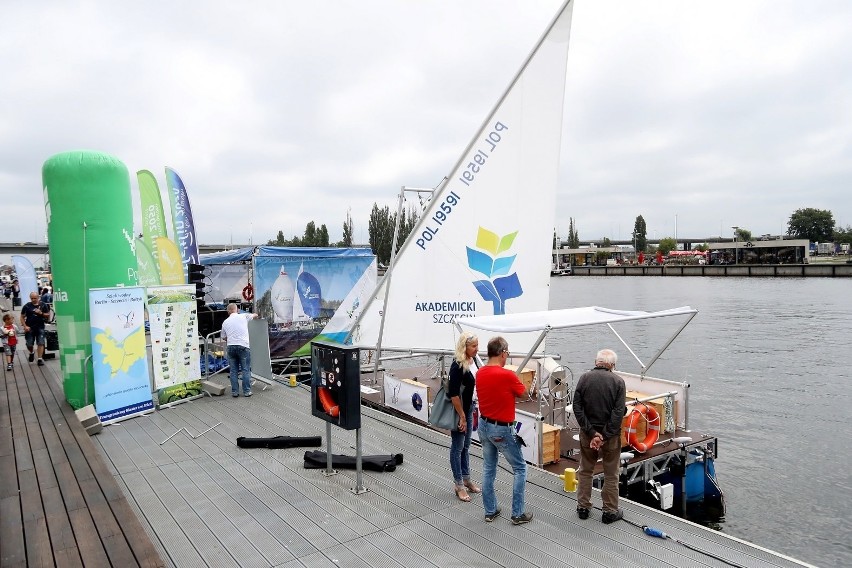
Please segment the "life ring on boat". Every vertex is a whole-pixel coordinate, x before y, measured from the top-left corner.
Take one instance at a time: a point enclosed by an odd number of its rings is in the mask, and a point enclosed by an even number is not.
[[[327,387],[320,386],[316,388],[319,401],[324,411],[331,416],[335,418],[339,417],[340,410],[330,391]]]
[[[661,420],[658,411],[652,406],[641,403],[634,406],[627,420],[626,435],[628,444],[638,452],[643,453],[649,449],[656,443],[659,438]],[[645,436],[642,441],[638,440],[637,429],[640,420],[646,421],[647,425]]]
[[[253,286],[249,283],[243,288],[242,293],[243,298],[247,301],[252,301],[253,297]]]

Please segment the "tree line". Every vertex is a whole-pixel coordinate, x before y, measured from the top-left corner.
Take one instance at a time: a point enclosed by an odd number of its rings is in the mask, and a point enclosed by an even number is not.
[[[318,229],[314,221],[308,222],[303,235],[286,238],[283,231],[279,230],[276,238],[268,241],[266,245],[288,247],[333,247],[348,248],[353,246],[354,225],[351,214],[348,210],[343,224],[342,239],[334,244],[330,243],[327,227],[323,223]],[[380,207],[374,202],[368,223],[369,244],[379,264],[387,265],[390,261],[394,230],[397,222],[397,211],[391,211],[389,206]],[[396,252],[407,238],[419,219],[420,213],[419,209],[410,205],[407,209],[403,209],[400,218],[399,234],[397,240]]]
[[[836,225],[831,211],[812,208],[801,208],[791,214],[787,224],[786,236],[798,239],[806,239],[812,242],[852,243],[852,226],[843,227]],[[676,239],[672,237],[665,237],[660,239],[656,247],[650,246],[647,241],[647,227],[643,215],[638,215],[635,220],[632,236],[637,252],[654,252],[658,251],[665,255],[679,247]],[[580,247],[580,241],[575,221],[572,216],[569,220],[569,234],[563,242],[568,248],[576,249]],[[750,241],[753,237],[752,232],[746,228],[738,227],[734,232],[736,239],[742,241]],[[694,250],[707,250],[707,244],[695,245]],[[609,239],[605,238],[601,240],[603,247],[609,246]],[[560,240],[554,236],[554,242]]]
[[[805,239],[814,242],[852,243],[852,226],[836,227],[832,211],[813,208],[801,208],[790,214],[786,235],[792,238]],[[276,238],[268,241],[267,245],[291,247],[352,247],[354,231],[351,213],[347,211],[342,233],[343,238],[334,244],[330,243],[327,227],[323,223],[318,229],[314,221],[307,223],[303,236],[294,236],[288,240],[280,229]],[[368,223],[369,244],[379,263],[387,265],[390,261],[394,229],[398,214],[387,206],[380,207],[374,202]],[[647,225],[642,215],[638,215],[635,220],[632,236],[637,251],[669,253],[677,248],[678,242],[672,237],[661,238],[656,248],[648,245],[647,238]],[[420,219],[421,208],[411,205],[406,209],[402,209],[396,251],[400,248]],[[580,247],[579,231],[574,218],[569,217],[569,236],[561,243],[574,250]],[[735,231],[736,239],[743,241],[753,240],[752,232],[739,226]],[[560,240],[554,230],[554,248],[558,248]],[[604,238],[601,246],[609,246],[609,238]],[[705,250],[707,245],[698,245],[694,249]]]

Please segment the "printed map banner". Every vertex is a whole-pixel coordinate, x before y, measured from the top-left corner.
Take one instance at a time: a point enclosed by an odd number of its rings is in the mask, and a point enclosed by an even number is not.
[[[195,299],[195,285],[188,285],[147,287],[148,315],[152,348],[154,385],[157,390],[199,380],[201,376],[198,337],[197,306]]]
[[[120,287],[89,290],[90,318],[95,394],[95,407],[102,423],[107,423],[153,410],[152,395],[146,349],[146,339],[144,325],[144,289],[136,287]]]

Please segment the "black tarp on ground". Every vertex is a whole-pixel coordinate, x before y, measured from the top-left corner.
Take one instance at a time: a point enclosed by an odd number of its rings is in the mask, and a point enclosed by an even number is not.
[[[362,456],[362,470],[382,472],[390,472],[395,471],[397,465],[403,464],[403,454],[397,454],[393,455],[378,455]],[[304,457],[304,467],[307,469],[320,469],[327,467],[327,453],[322,451],[306,451]],[[338,454],[332,454],[332,467],[343,469],[356,469],[356,457]]]

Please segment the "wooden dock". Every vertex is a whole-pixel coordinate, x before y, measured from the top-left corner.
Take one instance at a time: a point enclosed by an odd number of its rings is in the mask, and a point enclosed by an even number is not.
[[[2,387],[0,391],[0,567],[102,566],[165,566],[114,477],[110,474],[98,449],[81,425],[65,399],[58,380],[58,362],[41,367],[26,361],[27,352],[21,336],[13,370],[7,372],[4,359]]]
[[[325,444],[325,423],[311,416],[307,389],[276,384],[249,397],[203,398],[105,427],[101,433],[88,439],[61,395],[56,361],[39,368],[24,362],[5,375],[0,426],[2,477],[1,566],[48,565],[131,566],[135,565],[269,567],[576,567],[629,566],[633,568],[743,566],[764,568],[806,565],[793,559],[627,501],[621,502],[627,520],[604,526],[598,507],[585,522],[576,518],[576,495],[563,492],[562,481],[546,471],[529,468],[526,495],[527,509],[536,515],[531,523],[517,527],[510,524],[511,476],[502,460],[495,485],[504,514],[495,522],[486,524],[480,495],[463,504],[454,497],[448,461],[449,437],[364,406],[362,413],[364,454],[404,454],[404,463],[391,472],[363,472],[364,494],[353,494],[356,472],[346,469],[333,476],[303,466],[305,447],[280,450],[238,448],[237,436],[321,436]],[[332,428],[333,453],[355,455],[355,433]],[[684,543],[650,537],[641,532],[642,524],[661,529]],[[471,457],[475,480],[481,478],[481,450],[474,446]],[[213,379],[224,384],[227,378],[219,375]]]

